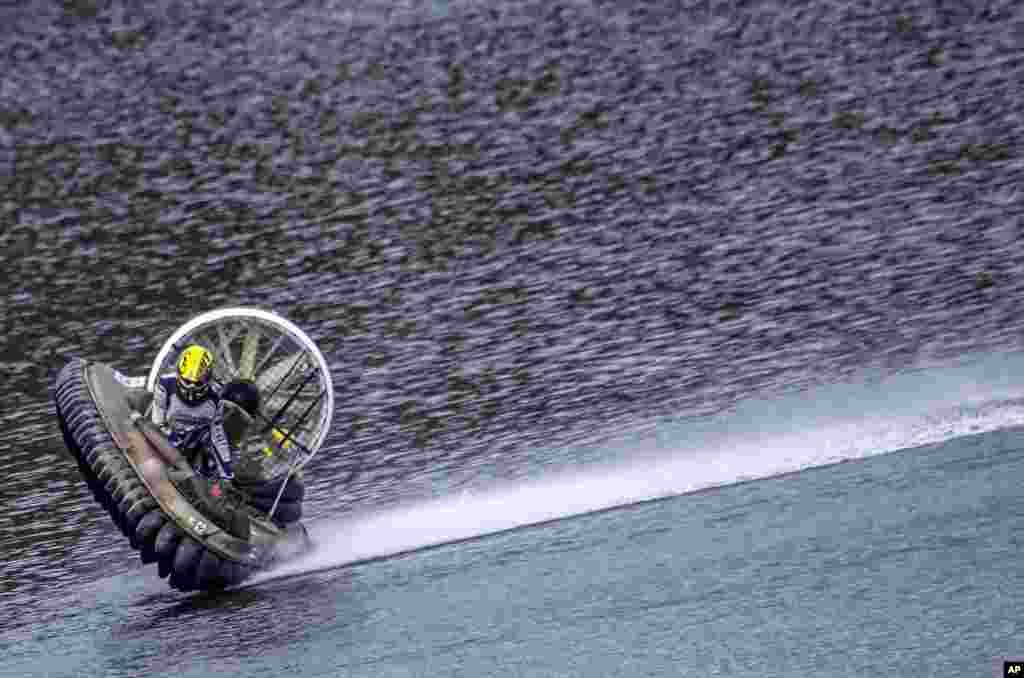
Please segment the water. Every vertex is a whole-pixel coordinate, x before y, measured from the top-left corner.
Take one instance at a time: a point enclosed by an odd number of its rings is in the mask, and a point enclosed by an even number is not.
[[[632,675],[844,672],[849,675],[978,674],[995,655],[1024,652],[1012,606],[1019,602],[1020,447],[1022,342],[1021,135],[1015,92],[1021,77],[1020,3],[749,3],[734,8],[656,3],[304,3],[286,8],[195,0],[167,5],[73,2],[0,9],[0,202],[0,450],[4,463],[0,487],[0,673],[12,675],[264,674],[355,675]],[[48,385],[74,354],[143,374],[166,335],[192,314],[229,303],[268,306],[298,323],[324,348],[338,392],[333,433],[310,471],[308,518],[322,548],[307,560],[224,596],[184,596],[166,590],[95,505],[61,447]]]

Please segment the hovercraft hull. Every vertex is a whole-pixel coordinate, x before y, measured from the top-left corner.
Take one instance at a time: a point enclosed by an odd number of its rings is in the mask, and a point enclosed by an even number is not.
[[[145,563],[157,562],[159,576],[168,578],[171,586],[181,591],[222,589],[240,583],[257,571],[310,547],[305,528],[298,522],[301,485],[289,483],[286,487],[295,521],[281,526],[250,507],[238,504],[224,506],[209,493],[209,485],[195,476],[158,431],[138,414],[149,394],[108,366],[76,359],[63,368],[57,378],[55,396],[58,419],[67,446],[98,503],[104,507]],[[268,488],[256,488],[266,494]]]

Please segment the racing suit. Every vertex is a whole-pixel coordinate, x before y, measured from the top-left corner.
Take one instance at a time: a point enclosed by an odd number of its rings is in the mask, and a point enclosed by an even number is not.
[[[164,429],[170,442],[188,459],[196,471],[207,478],[230,480],[234,478],[232,467],[232,447],[223,426],[223,410],[218,396],[211,389],[203,400],[194,404],[190,404],[181,399],[176,390],[174,376],[165,376],[158,381],[153,400],[153,422]]]

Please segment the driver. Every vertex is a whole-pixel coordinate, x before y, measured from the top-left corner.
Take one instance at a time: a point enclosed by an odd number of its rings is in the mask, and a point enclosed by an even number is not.
[[[185,348],[179,356],[175,375],[162,377],[157,383],[153,403],[153,421],[164,429],[171,444],[184,454],[198,473],[210,479],[231,481],[234,477],[232,466],[232,449],[223,425],[223,412],[218,394],[211,388],[213,357],[212,353],[201,346],[194,344]]]

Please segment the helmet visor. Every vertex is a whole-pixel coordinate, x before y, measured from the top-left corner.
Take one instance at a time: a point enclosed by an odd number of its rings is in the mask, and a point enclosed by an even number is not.
[[[205,381],[194,380],[179,376],[177,380],[177,386],[179,394],[186,402],[194,402],[205,397],[208,391],[208,383]]]

